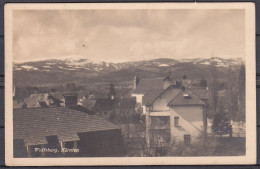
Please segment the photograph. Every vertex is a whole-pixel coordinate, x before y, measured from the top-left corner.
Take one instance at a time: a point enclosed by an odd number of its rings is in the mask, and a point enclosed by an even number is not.
[[[6,4],[5,9],[5,51],[6,93],[5,97],[6,135],[6,162],[8,166],[45,165],[158,165],[191,164],[256,164],[256,106],[255,57],[255,16],[253,3],[124,3],[103,3],[67,4],[60,4]]]

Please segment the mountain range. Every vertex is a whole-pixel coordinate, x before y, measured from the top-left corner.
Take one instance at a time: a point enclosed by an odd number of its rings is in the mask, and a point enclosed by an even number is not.
[[[176,60],[175,59],[165,58],[156,59],[131,62],[123,62],[117,63],[93,60],[78,56],[69,56],[71,57],[43,59],[21,62],[14,62],[13,68],[14,76],[14,83],[17,85],[40,85],[61,84],[70,82],[91,84],[96,83],[103,83],[112,82],[119,83],[131,81],[136,74],[141,78],[145,78],[162,77],[170,74],[175,78],[179,79],[185,74],[191,79],[199,79],[203,78],[207,79],[210,78],[211,74],[212,65],[214,65],[217,75],[220,79],[230,66],[238,67],[239,65],[244,64],[244,60],[240,58],[233,59],[229,59],[217,57],[209,58],[196,58]]]

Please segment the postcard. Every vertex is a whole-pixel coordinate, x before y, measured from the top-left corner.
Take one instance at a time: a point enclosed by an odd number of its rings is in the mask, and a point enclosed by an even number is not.
[[[252,164],[256,164],[256,111],[255,48],[255,10],[254,3],[89,3],[29,4],[16,3],[5,5],[5,141],[6,166],[65,166],[83,165],[87,166],[130,165],[184,165]]]

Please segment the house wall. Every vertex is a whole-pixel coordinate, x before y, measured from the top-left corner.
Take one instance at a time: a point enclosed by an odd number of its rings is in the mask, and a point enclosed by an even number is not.
[[[176,107],[171,107],[170,113],[171,121],[171,130],[172,140],[180,141],[184,141],[184,135],[187,134],[191,135],[191,142],[195,141],[196,137],[198,137],[204,130],[204,111],[203,106],[174,106]],[[174,117],[179,117],[179,126],[175,126],[174,121]]]
[[[133,95],[131,96],[136,98],[136,102],[141,104],[142,106],[142,99],[144,95],[145,94],[131,94]]]
[[[203,106],[174,106],[176,107],[171,107],[169,111],[159,112],[149,112],[147,115],[148,118],[147,123],[151,123],[150,117],[155,116],[169,116],[170,118],[170,125],[171,141],[184,141],[184,135],[187,135],[185,134],[191,135],[191,142],[195,141],[198,136],[205,130],[204,126],[205,122],[205,115]],[[148,139],[151,135],[150,130],[152,126],[151,124],[147,126],[147,131],[146,129],[147,134],[146,135]],[[179,126],[175,126],[174,121],[174,117],[179,117]],[[147,140],[147,143],[149,143],[149,140]]]
[[[115,129],[113,130],[96,131],[92,132],[78,133],[80,139],[78,142],[78,147],[80,151],[78,156],[87,157],[120,157],[125,156],[125,149],[122,135],[120,129]]]
[[[142,113],[145,114],[147,113],[146,106],[142,106]]]
[[[165,92],[158,98],[157,99],[154,103],[153,106],[153,111],[169,111],[169,108],[167,104],[180,93],[180,89],[174,88],[170,89],[169,89]]]

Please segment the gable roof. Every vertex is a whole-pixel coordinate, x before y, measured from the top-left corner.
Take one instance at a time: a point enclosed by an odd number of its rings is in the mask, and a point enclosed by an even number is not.
[[[196,96],[189,91],[185,90],[187,91],[183,91],[172,100],[168,103],[168,106],[178,106],[193,105],[204,105],[206,104],[202,101]],[[184,94],[188,94],[189,96],[189,98],[185,98],[184,95]]]
[[[143,105],[150,105],[161,93],[165,90],[161,89],[153,89],[149,90],[143,97],[143,100],[142,101]]]
[[[106,130],[119,129],[117,126],[96,115],[91,115],[78,110],[67,107],[54,107],[50,108],[41,108],[19,109],[13,109],[14,121],[14,139],[23,139],[26,146],[27,145],[33,145],[46,144],[47,142],[46,137],[56,135],[61,142],[68,141],[74,141],[79,139],[77,133],[80,133]]]
[[[96,102],[96,100],[94,99],[83,99],[82,104],[82,106],[86,108],[91,111],[94,109]]]
[[[208,92],[207,88],[189,88],[190,91],[194,94],[200,99],[206,100],[209,99],[209,90]]]
[[[150,89],[163,89],[163,82],[165,78],[151,78],[147,79],[141,79],[138,85],[137,84],[137,88],[133,91],[133,93],[138,94],[143,94],[147,93]]]

